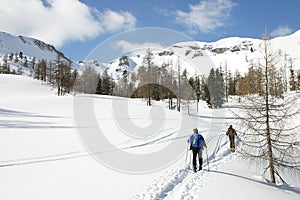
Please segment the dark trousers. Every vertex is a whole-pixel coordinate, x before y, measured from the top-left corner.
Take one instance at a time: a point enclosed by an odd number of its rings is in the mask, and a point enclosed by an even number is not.
[[[235,148],[235,137],[229,137],[230,143],[230,148]]]
[[[199,165],[199,169],[202,169],[203,160],[202,155],[202,149],[200,148],[192,147],[193,159],[193,161],[192,159],[194,169],[198,168],[197,167],[197,158],[198,156]]]

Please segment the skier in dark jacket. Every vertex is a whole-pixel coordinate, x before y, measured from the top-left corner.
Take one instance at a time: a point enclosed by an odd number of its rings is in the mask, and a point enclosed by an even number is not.
[[[233,152],[235,152],[235,136],[237,136],[236,130],[231,126],[233,125],[230,125],[226,133],[227,136],[229,136],[230,144],[230,150]]]
[[[191,135],[188,141],[191,145],[190,146],[190,150],[192,150],[193,156],[193,169],[195,173],[197,170],[197,157],[198,155],[199,166],[198,171],[202,170],[203,159],[202,155],[203,147],[207,147],[204,139],[202,135],[198,133],[198,129],[196,128],[194,128],[193,131],[193,135]]]

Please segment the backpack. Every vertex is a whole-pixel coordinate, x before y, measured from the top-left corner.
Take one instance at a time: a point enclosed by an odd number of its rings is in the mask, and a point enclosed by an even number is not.
[[[204,144],[204,139],[202,135],[200,134],[193,134],[190,138],[190,149],[191,151],[192,147],[201,148],[202,148],[202,147]]]

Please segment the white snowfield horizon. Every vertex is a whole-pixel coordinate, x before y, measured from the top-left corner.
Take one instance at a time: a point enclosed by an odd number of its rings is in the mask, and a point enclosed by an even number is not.
[[[232,102],[221,109],[208,109],[204,102],[200,102],[199,113],[195,111],[195,103],[191,109],[192,115],[188,116],[185,112],[169,111],[165,102],[153,102],[154,106],[150,108],[146,106],[146,102],[140,99],[131,99],[98,95],[56,96],[56,90],[34,79],[23,76],[0,74],[0,198],[7,200],[40,200],[67,199],[78,200],[87,199],[91,200],[95,199],[175,200],[204,199],[217,200],[221,199],[240,200],[251,200],[255,199],[270,200],[298,200],[300,196],[300,179],[292,174],[284,174],[288,185],[279,183],[275,185],[262,177],[263,170],[260,163],[250,164],[237,153],[230,153],[228,138],[224,135],[230,123],[235,127],[236,121],[229,109],[238,109],[236,104]],[[94,117],[103,135],[114,147],[101,147],[102,152],[90,152],[78,129],[87,127],[79,127],[74,118],[74,98],[90,99],[93,103]],[[114,154],[115,151],[122,151],[133,158],[147,156],[153,153],[159,153],[160,157],[151,157],[147,162],[159,163],[172,157],[171,161],[158,168],[142,173],[133,173],[133,171],[125,171],[112,163],[101,160],[96,155],[108,156],[117,163],[128,158]],[[204,169],[196,174],[190,169],[190,153],[187,149],[187,139],[195,125],[206,139],[208,147],[204,155]],[[123,122],[134,124],[142,130],[155,122],[160,121],[161,126],[154,132],[139,138],[139,133],[127,134]],[[128,106],[127,115],[114,111],[113,105],[117,105],[115,101],[123,102]],[[133,170],[137,166],[144,166],[145,163],[138,163],[129,159],[126,167]],[[165,154],[172,144],[177,144],[175,153]],[[160,109],[160,115],[155,114],[154,109]]]

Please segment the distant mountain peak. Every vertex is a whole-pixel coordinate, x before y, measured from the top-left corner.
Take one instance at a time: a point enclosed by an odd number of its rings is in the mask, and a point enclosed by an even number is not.
[[[167,66],[175,68],[180,62],[182,70],[187,69],[192,76],[200,72],[205,74],[208,73],[210,68],[215,67],[225,67],[233,72],[239,71],[241,73],[246,72],[251,64],[256,64],[261,56],[262,40],[260,39],[237,37],[228,37],[213,42],[191,41],[181,42],[173,44],[163,50],[159,50],[153,51],[153,63],[157,66]],[[56,60],[58,54],[65,58],[64,54],[56,49],[53,45],[44,42],[33,38],[22,36],[15,36],[4,32],[0,32],[0,63],[4,55],[12,54],[16,55],[22,52],[22,54],[39,60],[44,59],[49,61]],[[72,63],[72,67],[82,73],[87,66],[93,67],[97,72],[101,74],[105,71],[117,80],[123,77],[125,71],[129,73],[136,70],[143,65],[143,61],[144,55],[126,55],[109,62],[103,63],[96,61],[83,60]],[[279,37],[272,39],[272,44],[274,52],[282,52],[279,61],[284,66],[284,59],[289,59],[293,61],[293,65],[294,69],[300,69],[300,30],[288,36]],[[283,57],[288,55],[288,58]]]
[[[23,54],[31,57],[35,57],[41,59],[52,60],[56,59],[57,55],[58,54],[66,59],[63,53],[57,50],[56,49],[53,45],[49,44],[46,43],[40,40],[32,38],[19,35],[18,36],[14,35],[4,32],[0,32],[0,55],[2,55],[14,53],[23,52]]]

